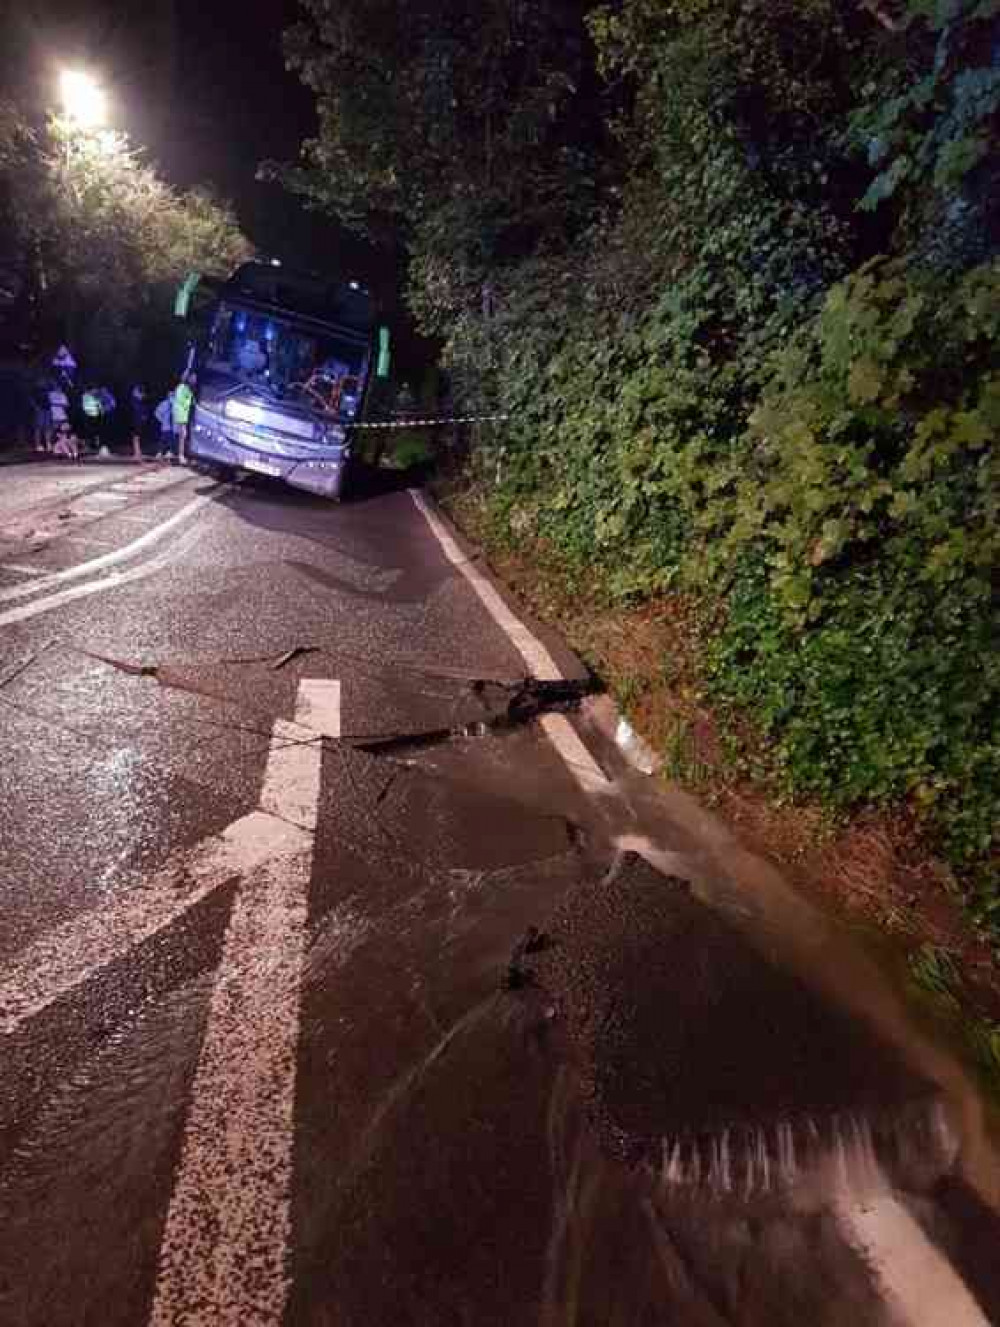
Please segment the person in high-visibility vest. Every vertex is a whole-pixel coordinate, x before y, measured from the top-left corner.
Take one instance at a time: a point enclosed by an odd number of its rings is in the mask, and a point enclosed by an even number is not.
[[[177,437],[178,461],[182,466],[187,464],[186,450],[188,439],[191,414],[195,399],[196,377],[193,373],[183,376],[174,391],[172,408],[174,431]]]

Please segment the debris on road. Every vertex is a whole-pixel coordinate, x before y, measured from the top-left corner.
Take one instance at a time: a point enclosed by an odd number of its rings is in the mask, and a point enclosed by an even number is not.
[[[299,645],[291,648],[276,659],[272,665],[272,670],[277,671],[283,668],[289,663],[298,658],[318,651],[319,647],[312,645]]]
[[[595,694],[601,687],[596,678],[588,677],[577,679],[541,680],[529,676],[515,683],[498,683],[477,679],[472,682],[471,691],[485,704],[494,692],[508,699],[484,719],[454,726],[435,728],[413,733],[355,737],[345,734],[344,739],[367,754],[379,754],[406,749],[417,749],[465,738],[476,738],[526,725],[547,713],[564,713],[576,709],[585,697]]]
[[[663,762],[645,740],[632,726],[625,716],[621,715],[615,728],[615,743],[631,766],[643,774],[653,775]]]

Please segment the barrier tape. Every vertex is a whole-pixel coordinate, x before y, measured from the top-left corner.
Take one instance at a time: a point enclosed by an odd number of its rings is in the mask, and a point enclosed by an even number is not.
[[[452,417],[436,417],[420,419],[383,422],[364,422],[354,423],[350,427],[354,429],[389,429],[425,427],[434,425],[463,423],[504,421],[511,417],[507,414],[497,414],[493,415]]]

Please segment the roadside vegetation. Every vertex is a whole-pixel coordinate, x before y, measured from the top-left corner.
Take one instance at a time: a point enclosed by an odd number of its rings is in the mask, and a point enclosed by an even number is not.
[[[176,286],[192,269],[226,272],[252,251],[231,209],[206,191],[173,191],[123,134],[107,130],[86,130],[58,116],[34,121],[22,104],[5,97],[0,80],[0,268],[3,276],[0,321],[6,339],[36,348],[68,341],[90,372],[120,380],[153,369],[175,373],[179,354],[171,313]]]
[[[716,703],[746,714],[768,741],[768,770],[783,794],[808,796],[836,809],[905,804],[963,875],[968,905],[987,928],[1000,918],[994,837],[1000,784],[1000,655],[991,580],[997,564],[1000,473],[994,441],[1000,417],[1000,198],[997,145],[1000,80],[1000,4],[964,2],[867,5],[823,0],[706,4],[626,0],[576,19],[573,5],[486,5],[482,22],[456,5],[428,5],[373,24],[374,3],[290,34],[289,56],[318,94],[321,132],[285,180],[376,238],[401,230],[410,251],[410,302],[424,329],[443,341],[442,361],[463,408],[509,409],[509,426],[480,434],[465,476],[483,497],[493,541],[531,548],[610,604],[634,605],[672,595],[697,604],[704,687]]]
[[[995,835],[1000,785],[1000,636],[991,582],[997,566],[1000,396],[1000,4],[991,0],[628,0],[589,9],[558,1],[337,6],[305,0],[312,17],[288,34],[288,58],[316,93],[320,131],[283,180],[374,239],[403,236],[409,259],[409,302],[425,333],[437,337],[456,403],[511,414],[506,428],[480,431],[464,471],[494,545],[527,550],[605,604],[694,603],[705,696],[767,738],[769,776],[781,796],[807,797],[837,812],[899,806],[956,868],[975,920],[1000,937]]]

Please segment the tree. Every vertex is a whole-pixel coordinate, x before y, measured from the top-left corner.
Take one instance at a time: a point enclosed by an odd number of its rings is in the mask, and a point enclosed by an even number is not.
[[[7,245],[30,275],[38,321],[44,336],[70,336],[96,371],[111,372],[135,368],[144,334],[168,325],[172,287],[191,269],[226,271],[252,252],[231,209],[203,190],[180,194],[170,188],[130,145],[125,135],[108,131],[86,132],[56,117],[35,133],[12,110],[8,119],[0,117],[0,175],[10,234]]]
[[[404,6],[388,0],[359,4],[305,0],[306,19],[286,33],[287,62],[316,94],[319,130],[295,165],[270,169],[288,186],[351,227],[388,244],[401,241],[476,279],[499,263],[521,256],[542,239],[571,238],[591,215],[595,194],[595,142],[605,136],[594,91],[595,77],[581,5],[570,0],[543,0],[530,6],[519,0],[422,0]]]

